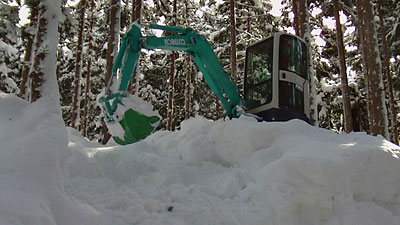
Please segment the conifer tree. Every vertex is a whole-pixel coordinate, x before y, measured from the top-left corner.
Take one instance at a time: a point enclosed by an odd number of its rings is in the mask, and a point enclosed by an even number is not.
[[[143,0],[132,0],[132,6],[131,19],[131,23],[135,22],[136,21],[141,21],[142,1]],[[139,87],[138,77],[139,75],[139,65],[137,64],[134,70],[129,87],[129,92],[132,94],[137,94]]]
[[[173,115],[174,107],[173,103],[174,93],[175,70],[176,70],[175,66],[175,62],[176,56],[175,52],[172,52],[170,57],[171,62],[170,69],[169,81],[168,98],[168,117],[167,130],[171,131],[172,129]],[[177,23],[177,0],[174,0],[173,3],[172,21],[171,25],[176,27]]]
[[[235,2],[234,0],[230,0],[230,24],[231,38],[230,43],[231,41],[231,77],[234,82],[237,83],[238,79],[237,74],[237,65],[236,58],[237,60],[236,51],[236,35],[235,8]]]
[[[378,0],[377,4],[377,8],[379,16],[380,28],[380,34],[382,42],[383,59],[384,69],[384,74],[386,78],[386,87],[389,97],[390,116],[392,125],[391,128],[392,128],[392,132],[393,138],[391,139],[394,143],[398,145],[399,143],[399,137],[397,125],[397,121],[396,114],[397,116],[397,111],[395,107],[395,103],[392,84],[392,80],[389,65],[389,60],[390,56],[389,49],[387,45],[386,35],[384,22],[383,19],[383,12],[381,8],[381,0]]]
[[[73,92],[72,111],[71,125],[74,129],[76,126],[77,120],[79,112],[79,106],[80,98],[81,90],[80,92],[81,87],[81,83],[82,63],[82,58],[83,38],[83,34],[85,18],[86,4],[86,0],[80,0],[79,7],[80,11],[79,24],[79,28],[77,44],[76,51],[75,70],[75,74],[73,82],[73,86],[74,88]]]
[[[90,7],[89,22],[88,39],[88,51],[87,56],[88,54],[87,69],[85,87],[84,102],[84,106],[83,104],[84,111],[82,117],[83,118],[82,125],[82,135],[86,137],[88,137],[88,118],[90,104],[89,106],[90,97],[89,94],[90,94],[91,80],[92,69],[93,53],[93,34],[94,18],[95,2],[96,1],[92,0],[90,2]]]
[[[192,61],[190,55],[186,54],[185,60],[186,68],[186,72],[185,70],[186,75],[185,84],[185,119],[189,119],[190,117],[191,109],[191,105],[192,85],[192,81],[191,83],[192,75]],[[188,0],[185,0],[185,25],[188,26],[189,22],[189,4]]]
[[[121,13],[120,4],[120,0],[110,0],[110,9],[109,32],[108,36],[107,55],[106,59],[107,65],[107,72],[105,78],[105,86],[107,86],[110,81],[112,74],[112,69],[116,55],[117,55],[119,38],[120,31],[120,27],[121,19],[120,20]],[[103,144],[107,143],[111,136],[108,131],[107,125],[103,124],[103,138],[102,142]]]
[[[45,96],[50,98],[57,104],[59,105],[59,97],[60,99],[56,74],[56,58],[58,35],[58,19],[60,16],[60,10],[61,8],[59,0],[45,0],[39,2],[38,9],[38,26],[35,37],[35,44],[34,42],[35,49],[32,68],[29,77],[31,78],[30,89],[31,93],[30,97],[32,102],[37,101],[40,97]]]
[[[28,75],[31,64],[31,60],[33,48],[34,39],[34,35],[29,31],[33,29],[37,26],[38,6],[38,1],[36,0],[33,0],[29,1],[25,1],[25,3],[28,7],[30,10],[30,17],[29,15],[30,22],[28,26],[23,30],[22,37],[27,39],[26,44],[24,58],[24,62],[22,71],[21,76],[20,90],[19,95],[22,98],[26,99],[28,98],[27,93],[27,89]]]
[[[19,18],[18,17],[18,6],[11,5],[12,1],[6,0],[2,0],[0,3],[0,91],[3,91],[7,93],[18,93],[18,88],[17,83],[19,79],[19,62],[18,43],[20,40],[18,37],[20,30],[18,26],[17,26]]]
[[[387,126],[385,126],[386,112],[386,107],[384,103],[383,84],[381,68],[382,68],[381,62],[379,57],[377,35],[374,20],[374,15],[370,0],[357,0],[357,11],[359,18],[359,28],[361,32],[361,42],[364,61],[364,65],[367,82],[367,89],[368,107],[370,131],[371,135],[376,135],[380,134],[387,137]]]
[[[340,63],[339,63],[341,82],[341,87],[343,99],[343,105],[344,125],[344,129],[346,133],[352,132],[353,128],[353,124],[352,117],[350,100],[348,84],[346,67],[345,56],[345,52],[343,40],[343,36],[339,13],[339,5],[338,0],[334,0],[334,14],[336,22],[337,44],[338,51],[339,55],[339,59]]]
[[[315,75],[313,57],[312,44],[311,40],[310,17],[310,11],[309,4],[308,0],[292,0],[292,5],[294,16],[294,20],[293,25],[297,35],[303,38],[306,42],[308,46],[308,55],[309,61],[308,70],[310,81],[311,103],[311,121],[315,126],[319,126],[318,117],[318,106],[316,92]]]

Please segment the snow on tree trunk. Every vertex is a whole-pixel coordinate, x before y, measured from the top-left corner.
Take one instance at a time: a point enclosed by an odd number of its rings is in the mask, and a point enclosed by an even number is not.
[[[341,85],[343,100],[344,127],[346,133],[350,133],[353,129],[353,125],[351,109],[351,105],[350,101],[348,83],[346,69],[345,56],[345,52],[343,40],[343,36],[339,13],[339,7],[338,0],[333,0],[334,6],[334,14],[336,22],[337,40],[337,44],[339,56],[340,63],[339,65],[340,69]]]
[[[387,84],[386,88],[389,95],[389,105],[390,109],[391,125],[393,138],[391,139],[394,143],[398,145],[399,143],[399,136],[398,132],[396,114],[397,116],[397,111],[395,107],[395,101],[393,91],[392,80],[389,65],[389,61],[390,55],[386,39],[386,35],[383,18],[383,13],[381,9],[381,0],[378,0],[378,4],[377,5],[380,23],[380,33],[382,41],[383,58],[384,64],[384,75],[386,76]]]
[[[77,118],[79,118],[79,101],[81,92],[80,88],[81,84],[80,85],[82,66],[82,58],[83,38],[84,22],[85,18],[86,2],[86,0],[81,0],[79,4],[80,10],[79,28],[77,46],[77,52],[75,64],[75,74],[73,82],[74,91],[73,92],[72,112],[71,123],[72,128],[76,128]]]
[[[386,120],[386,107],[384,99],[384,91],[382,75],[382,66],[379,54],[377,36],[374,20],[374,15],[370,0],[357,0],[357,7],[360,21],[359,22],[363,34],[362,49],[364,52],[364,57],[366,73],[366,77],[368,84],[368,104],[370,129],[370,133],[375,136],[380,134],[388,138],[388,132]]]
[[[30,99],[32,103],[42,97],[48,97],[56,103],[61,116],[61,110],[59,98],[60,98],[58,87],[56,72],[56,58],[58,39],[58,21],[61,16],[61,5],[60,0],[43,0],[39,2],[38,11],[38,27],[36,32],[35,43],[34,42],[35,49],[33,63],[29,76],[31,79],[30,88],[31,92]]]

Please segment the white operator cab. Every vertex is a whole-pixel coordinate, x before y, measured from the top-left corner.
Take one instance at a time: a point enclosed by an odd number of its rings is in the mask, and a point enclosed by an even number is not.
[[[296,36],[281,32],[278,32],[272,36],[263,40],[253,44],[246,49],[244,92],[245,103],[247,111],[260,117],[267,121],[287,121],[296,118],[309,122],[310,109],[309,102],[309,94],[308,57],[307,46],[303,40]]]

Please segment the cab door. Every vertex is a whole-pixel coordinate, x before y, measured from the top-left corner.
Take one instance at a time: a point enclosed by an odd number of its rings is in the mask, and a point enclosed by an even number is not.
[[[309,91],[307,46],[299,37],[281,32],[273,36],[251,45],[246,50],[244,89],[244,98],[247,111],[257,115],[268,121],[285,121],[296,118],[309,122]]]

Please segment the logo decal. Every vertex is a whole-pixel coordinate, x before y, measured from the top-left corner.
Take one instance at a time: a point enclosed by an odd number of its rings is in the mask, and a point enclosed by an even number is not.
[[[185,40],[183,39],[164,39],[165,46],[166,45],[186,45]]]

